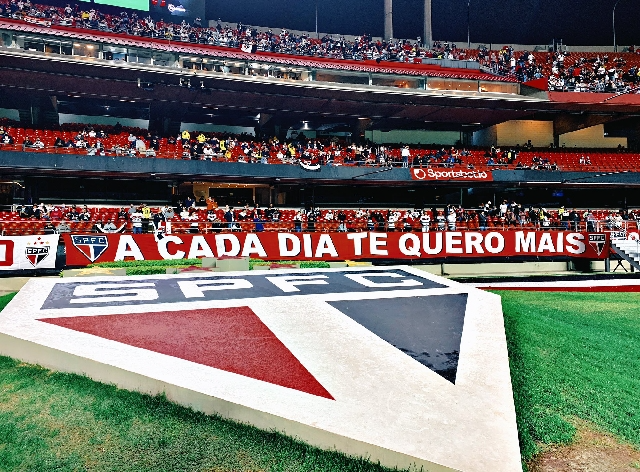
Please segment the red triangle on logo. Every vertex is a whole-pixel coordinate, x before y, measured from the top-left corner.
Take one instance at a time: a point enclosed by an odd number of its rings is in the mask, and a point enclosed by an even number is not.
[[[332,396],[311,374],[249,307],[241,307],[127,314],[39,319],[44,322],[133,346],[290,388],[333,400]]]

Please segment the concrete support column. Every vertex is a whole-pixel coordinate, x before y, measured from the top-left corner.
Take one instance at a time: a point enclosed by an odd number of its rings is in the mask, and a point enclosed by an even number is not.
[[[384,0],[384,39],[387,40],[393,38],[393,25],[392,0]]]
[[[432,25],[432,9],[431,0],[424,0],[424,18],[423,39],[423,43],[425,47],[430,47],[433,42]]]
[[[357,144],[359,144],[364,141],[364,135],[365,131],[371,124],[372,119],[366,118],[362,118],[357,120],[353,127],[352,141]]]

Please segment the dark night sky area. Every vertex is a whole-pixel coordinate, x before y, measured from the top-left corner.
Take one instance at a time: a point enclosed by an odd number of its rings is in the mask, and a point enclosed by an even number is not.
[[[567,45],[613,45],[612,20],[612,11],[615,0],[492,0],[488,1],[470,0],[471,32],[471,41],[495,45],[510,44],[550,44],[553,38],[560,39]],[[285,28],[315,31],[315,0],[207,0],[207,18],[277,28]],[[370,33],[375,36],[383,36],[383,0],[318,0],[319,31],[346,34]],[[432,0],[432,10],[434,39],[451,40],[463,45],[467,37],[467,0]],[[422,0],[394,0],[394,36],[404,38],[416,38],[422,35],[423,5]],[[617,43],[623,45],[640,44],[640,0],[620,0],[616,10],[616,25]]]

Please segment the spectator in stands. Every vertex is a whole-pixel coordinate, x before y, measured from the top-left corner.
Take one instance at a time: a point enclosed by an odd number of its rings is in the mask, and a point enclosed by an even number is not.
[[[61,234],[64,233],[70,233],[71,231],[71,229],[64,219],[57,225],[56,230],[58,231],[57,232]]]
[[[91,221],[91,214],[86,205],[85,205],[81,211],[78,215],[78,220],[80,221],[84,221],[86,222]]]
[[[293,216],[294,228],[295,232],[301,232],[302,230],[303,213],[301,209]]]
[[[456,223],[457,219],[456,212],[453,208],[451,209],[450,209],[448,214],[447,217],[448,228],[451,232],[456,230]]]
[[[224,218],[227,223],[227,227],[232,230],[234,225],[234,220],[233,207],[229,207],[227,204],[224,209]]]
[[[310,210],[307,214],[307,231],[310,232],[315,232],[315,225],[317,221],[318,217],[318,215],[315,210]]]
[[[127,220],[129,219],[129,214],[125,208],[123,207],[122,206],[117,214],[117,217],[118,221]]]
[[[141,211],[142,215],[142,232],[146,234],[148,231],[149,224],[151,217],[151,209],[145,204],[143,204],[142,207]]]
[[[51,222],[47,222],[44,227],[43,230],[45,235],[51,234],[55,234],[56,233],[56,229]]]
[[[59,207],[55,206],[50,210],[49,215],[50,219],[54,221],[59,221],[63,216],[62,212]]]
[[[402,161],[402,166],[403,168],[407,168],[411,154],[410,151],[409,146],[404,146],[402,149],[401,153]]]
[[[167,235],[171,234],[172,230],[171,226],[172,224],[171,222],[175,215],[173,207],[169,206],[165,206],[161,209],[161,213],[165,222],[165,234]]]
[[[421,231],[424,233],[424,232],[428,232],[430,228],[431,218],[429,214],[426,210],[423,210],[421,215],[420,216]]]
[[[263,221],[257,212],[254,212],[253,217],[254,227],[254,231],[257,232],[263,232],[264,228]]]
[[[571,227],[572,231],[579,231],[579,226],[581,219],[579,214],[574,207],[571,212],[569,214],[569,220]]]
[[[395,212],[388,211],[387,227],[387,231],[392,232],[394,232],[396,228],[396,224],[397,224],[400,218],[400,214],[399,213],[394,211]]]
[[[143,216],[141,212],[136,209],[136,210],[131,216],[131,218],[133,234],[142,234],[142,220]]]
[[[109,219],[107,223],[104,225],[102,227],[103,232],[108,233],[113,233],[117,232],[117,228],[112,219]]]
[[[337,217],[338,223],[339,221],[338,231],[341,232],[346,232],[347,228],[346,224],[347,216],[344,210],[339,210]]]

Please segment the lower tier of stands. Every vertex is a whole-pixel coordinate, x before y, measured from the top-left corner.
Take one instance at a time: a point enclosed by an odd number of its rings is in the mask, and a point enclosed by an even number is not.
[[[312,215],[292,209],[278,210],[277,221],[271,220],[262,212],[235,210],[232,224],[225,220],[225,210],[219,208],[209,211],[200,208],[169,219],[171,233],[202,233],[240,231],[276,231],[281,232],[304,231],[324,232],[345,231],[424,231],[453,230],[457,231],[474,230],[562,230],[569,229],[581,231],[639,231],[635,213],[631,212],[623,219],[621,214],[607,210],[593,210],[588,219],[584,210],[578,210],[579,220],[567,221],[556,210],[536,209],[536,218],[530,218],[530,211],[523,211],[517,216],[508,213],[504,216],[487,214],[485,221],[480,215],[480,210],[457,210],[454,221],[445,217],[446,210],[438,210],[436,215],[431,209],[418,212],[411,210],[374,210],[368,211],[348,209],[342,210],[318,210]],[[16,212],[0,212],[0,231],[3,236],[53,234],[59,232],[86,233],[101,232],[102,226],[111,221],[122,232],[133,233],[133,224],[130,217],[119,217],[120,208],[90,208],[87,221],[75,221],[59,217],[47,219],[23,218]],[[146,232],[153,232],[153,218],[143,224]],[[151,208],[152,216],[160,212],[161,208]],[[339,219],[340,213],[344,214],[344,226]],[[423,214],[428,215],[428,222],[420,218]],[[166,223],[163,219],[161,224],[166,232]],[[61,224],[66,228],[58,230]]]

